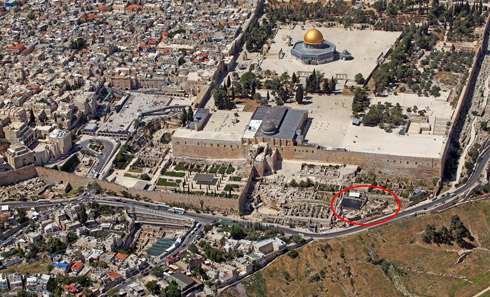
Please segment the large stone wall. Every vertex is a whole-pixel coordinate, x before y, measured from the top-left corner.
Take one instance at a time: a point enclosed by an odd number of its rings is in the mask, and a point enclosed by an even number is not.
[[[23,167],[16,170],[12,170],[5,172],[1,172],[0,175],[0,186],[3,186],[20,182],[21,181],[29,179],[37,176],[37,173],[34,165],[28,165],[30,166]]]
[[[91,179],[85,177],[81,177],[74,174],[54,170],[41,167],[36,167],[35,170],[39,176],[51,184],[55,184],[61,182],[69,182],[74,188],[86,186],[89,182],[94,181],[98,183],[102,188],[119,193],[125,191],[134,196],[137,195],[142,198],[146,197],[158,203],[183,203],[187,206],[200,208],[202,199],[204,208],[208,207],[212,210],[237,214],[239,210],[239,199],[231,199],[199,195],[183,194],[167,192],[135,190],[135,189],[126,188],[122,186],[104,181]]]
[[[457,131],[457,127],[458,125],[462,126],[466,118],[465,106],[469,97],[471,97],[472,84],[478,76],[478,72],[476,71],[484,53],[483,48],[486,48],[488,41],[489,36],[486,32],[490,29],[490,16],[488,16],[485,26],[483,41],[478,47],[473,63],[472,67],[469,72],[470,74],[458,100],[458,103],[455,110],[453,112],[452,121],[450,129],[450,138],[458,139],[459,134]],[[446,145],[444,149],[442,160],[443,160],[442,173],[444,170],[444,165],[448,156],[449,152],[451,148],[451,141],[447,141]],[[459,179],[459,175],[457,178]]]
[[[172,138],[172,143],[173,153],[175,157],[205,158],[210,159],[243,159],[245,155],[244,147],[240,141],[222,141],[210,139],[202,139],[180,138],[174,135]]]
[[[428,158],[357,152],[342,150],[327,150],[321,147],[313,145],[299,145],[295,146],[276,147],[281,157],[286,160],[297,160],[307,162],[318,162],[336,164],[358,165],[363,169],[372,171],[378,173],[416,180],[430,180],[440,177],[442,172],[442,159],[438,158]],[[248,146],[235,144],[231,145],[227,143],[226,148],[222,142],[219,147],[213,142],[203,140],[193,142],[186,139],[187,144],[174,142],[174,156],[179,157],[222,159],[234,159],[246,158]]]
[[[435,177],[440,177],[442,168],[441,159],[390,155],[346,151],[342,150],[328,150],[315,146],[293,146],[295,147],[278,148],[283,159],[330,163],[342,165],[342,164],[357,165],[364,169],[371,170],[375,172],[404,178],[422,180],[432,179]]]

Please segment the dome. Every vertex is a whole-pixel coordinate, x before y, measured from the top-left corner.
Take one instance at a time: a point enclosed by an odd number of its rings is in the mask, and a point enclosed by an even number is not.
[[[276,128],[274,124],[271,120],[267,120],[263,122],[262,125],[261,129],[264,134],[269,134],[267,135],[274,134],[276,132]]]
[[[316,29],[312,29],[308,31],[307,31],[304,37],[304,43],[306,44],[313,45],[317,45],[323,43],[324,40],[323,37],[322,33]]]

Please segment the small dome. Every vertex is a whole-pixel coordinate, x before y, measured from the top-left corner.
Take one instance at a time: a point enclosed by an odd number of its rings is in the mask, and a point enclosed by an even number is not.
[[[304,43],[306,44],[313,45],[317,45],[323,43],[324,39],[322,33],[316,29],[312,29],[308,31],[307,31],[304,37]]]
[[[273,134],[276,132],[276,128],[274,124],[271,120],[267,120],[263,122],[262,125],[261,129],[263,133],[268,135]]]

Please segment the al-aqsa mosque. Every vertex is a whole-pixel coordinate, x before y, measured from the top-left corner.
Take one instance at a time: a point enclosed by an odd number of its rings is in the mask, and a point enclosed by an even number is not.
[[[310,29],[304,36],[304,41],[296,42],[291,50],[291,54],[300,61],[304,64],[313,64],[311,65],[323,64],[334,61],[336,58],[337,53],[335,44],[329,41],[324,39],[322,33],[316,29]]]

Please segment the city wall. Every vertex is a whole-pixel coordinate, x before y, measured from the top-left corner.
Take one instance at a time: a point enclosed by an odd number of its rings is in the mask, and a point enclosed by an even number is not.
[[[243,159],[245,155],[244,147],[240,141],[222,141],[211,139],[202,139],[180,138],[174,136],[172,139],[173,156],[178,157],[205,158],[212,159]]]
[[[317,162],[344,165],[342,164],[357,165],[366,170],[393,176],[415,180],[430,180],[441,177],[443,165],[442,159],[434,158],[417,157],[347,151],[348,150],[330,150],[314,145],[298,145],[294,146],[278,146],[276,147],[282,159],[289,160],[297,160],[307,162]],[[186,138],[185,140],[173,138],[173,148],[174,156],[179,157],[189,157],[199,159],[240,159],[247,158],[249,146],[240,144],[223,142],[207,139],[194,140]],[[269,144],[274,147],[273,143]]]
[[[455,128],[460,120],[465,120],[465,117],[461,118],[464,107],[471,90],[473,81],[475,80],[478,75],[476,71],[484,53],[483,48],[486,48],[488,41],[489,37],[487,33],[490,28],[490,15],[487,19],[484,32],[483,42],[479,46],[477,50],[469,76],[458,101],[458,103],[452,117],[452,121],[450,129],[450,138],[453,137]],[[444,172],[444,165],[450,149],[451,147],[451,140],[446,143],[442,157],[442,162],[441,177]],[[460,157],[460,162],[463,161],[464,156]]]
[[[16,170],[12,170],[5,172],[1,172],[0,175],[0,186],[3,186],[20,182],[37,176],[37,173],[34,165],[30,165]]]
[[[441,173],[441,160],[436,158],[411,157],[407,156],[400,156],[381,154],[346,151],[344,150],[327,150],[321,147],[315,146],[296,146],[292,147],[278,148],[283,159],[317,162],[321,162],[341,165],[345,164],[352,165],[357,165],[366,170],[370,170],[374,172],[403,178],[419,180],[431,180],[436,177],[439,177]]]
[[[186,194],[166,192],[137,190],[104,181],[78,176],[74,174],[40,167],[36,167],[35,171],[39,177],[43,178],[47,183],[54,184],[64,181],[64,183],[69,182],[73,188],[82,187],[86,186],[90,182],[95,182],[104,189],[118,193],[125,191],[134,196],[138,196],[142,198],[148,198],[158,203],[175,204],[185,204],[186,207],[190,207],[201,208],[201,199],[203,202],[203,208],[209,207],[209,209],[216,211],[238,214],[239,208],[239,199],[230,199],[217,197],[213,197],[201,195]]]

